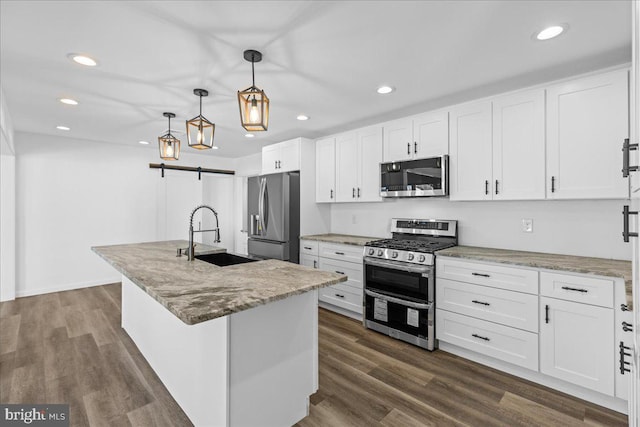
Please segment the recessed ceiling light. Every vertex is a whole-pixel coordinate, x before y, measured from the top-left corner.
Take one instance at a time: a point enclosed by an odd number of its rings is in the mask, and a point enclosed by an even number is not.
[[[212,146],[211,149],[212,149],[216,150],[220,148],[217,146]]]
[[[78,103],[76,100],[68,98],[62,98],[58,100],[63,104],[72,105],[78,105]]]
[[[69,131],[70,129],[69,127],[65,126],[56,126],[56,129],[64,131]]]
[[[75,62],[79,64],[92,67],[97,65],[97,62],[92,58],[85,55],[77,54],[68,54],[69,58],[71,59]]]
[[[254,138],[255,136],[254,134],[250,133],[246,133],[245,136],[247,138]]]
[[[386,94],[390,93],[394,91],[394,88],[393,88],[389,86],[381,86],[377,88],[377,93],[382,94]]]
[[[296,117],[298,121],[304,121],[309,120],[309,117],[303,114],[301,114]]]
[[[569,27],[565,24],[550,26],[534,34],[535,39],[542,41],[551,39],[556,37],[563,33],[563,32]]]
[[[140,140],[139,143],[143,145],[149,145],[150,143],[148,141]]]

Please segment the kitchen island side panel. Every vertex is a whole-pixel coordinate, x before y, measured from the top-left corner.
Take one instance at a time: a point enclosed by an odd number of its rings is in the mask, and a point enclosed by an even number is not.
[[[122,280],[122,326],[132,339],[172,396],[196,426],[228,426],[228,323],[229,317],[225,316],[194,325],[187,325],[123,275]]]

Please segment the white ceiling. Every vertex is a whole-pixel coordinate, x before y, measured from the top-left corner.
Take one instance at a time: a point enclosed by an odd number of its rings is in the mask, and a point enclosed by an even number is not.
[[[148,148],[156,150],[156,138],[168,127],[162,111],[176,112],[175,128],[184,131],[184,121],[198,114],[198,98],[191,93],[194,88],[208,88],[210,96],[204,99],[203,115],[216,124],[216,151],[209,150],[203,154],[232,158],[258,152],[263,145],[299,136],[316,137],[359,126],[395,118],[443,105],[631,60],[631,1],[258,1],[0,1],[1,84],[16,131],[61,135],[56,125],[70,126],[69,137],[136,146],[141,139],[153,142]],[[240,125],[236,92],[252,84],[250,65],[241,55],[246,48],[261,50],[265,59],[256,65],[256,85],[264,89],[272,104],[269,130],[249,141]],[[532,41],[533,32],[555,23],[568,23],[569,32],[548,42]],[[67,59],[70,52],[89,54],[100,62],[98,67],[86,68]],[[392,84],[398,91],[383,97],[374,91],[380,84]],[[61,105],[56,99],[69,96],[81,102],[78,106]],[[312,119],[302,123],[295,119],[302,112]]]

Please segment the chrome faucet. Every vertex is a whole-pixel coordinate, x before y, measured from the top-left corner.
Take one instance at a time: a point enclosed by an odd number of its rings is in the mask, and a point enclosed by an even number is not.
[[[216,211],[211,207],[207,205],[200,205],[195,208],[191,213],[190,217],[189,230],[189,245],[187,251],[188,260],[191,261],[194,259],[194,245],[193,241],[195,232],[205,232],[214,231],[216,236],[214,242],[219,244],[220,240],[220,232],[219,228],[218,215]],[[216,222],[216,228],[205,230],[200,230],[194,231],[193,224],[193,219],[195,214],[198,210],[203,208],[209,209],[214,215]]]

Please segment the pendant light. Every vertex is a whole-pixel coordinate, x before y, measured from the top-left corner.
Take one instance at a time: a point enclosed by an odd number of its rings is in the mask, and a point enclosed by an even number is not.
[[[215,130],[215,125],[206,119],[202,114],[202,97],[208,96],[208,91],[204,89],[194,89],[194,94],[200,97],[200,114],[192,119],[187,121],[186,122],[188,145],[193,148],[201,150],[204,149],[211,149],[213,146],[213,142]]]
[[[242,91],[238,91],[238,98],[240,113],[242,127],[249,131],[266,131],[268,127],[269,113],[269,100],[264,91],[255,86],[255,80],[254,63],[262,61],[262,55],[259,51],[253,50],[246,50],[244,53],[244,59],[252,63],[252,86]]]
[[[168,118],[168,128],[167,133],[159,137],[158,138],[159,147],[160,151],[160,157],[164,160],[178,160],[180,151],[180,141],[171,134],[171,128],[170,124],[171,118],[175,117],[175,113],[165,112],[163,116]]]

